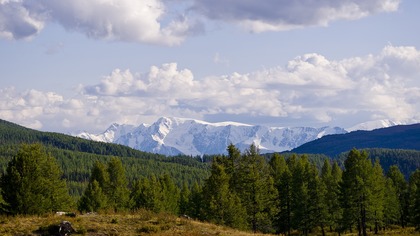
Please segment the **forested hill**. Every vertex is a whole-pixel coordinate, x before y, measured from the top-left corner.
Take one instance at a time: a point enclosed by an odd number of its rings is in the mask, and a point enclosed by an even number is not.
[[[48,132],[42,132],[20,126],[0,119],[0,175],[5,172],[7,164],[17,152],[22,144],[41,143],[52,156],[57,159],[63,173],[63,178],[67,180],[72,195],[79,196],[85,187],[89,178],[91,168],[96,161],[107,162],[114,157],[119,157],[125,167],[128,180],[131,182],[142,177],[147,177],[152,175],[159,176],[167,173],[179,186],[186,182],[190,186],[195,182],[201,183],[208,175],[208,164],[201,162],[201,159],[188,156],[180,156],[168,157],[161,155],[139,151],[122,145],[91,141],[63,134]]]
[[[304,144],[292,150],[291,152],[298,153],[310,153],[323,154],[332,157],[334,157],[341,153],[349,151],[353,148],[361,149],[370,148],[404,149],[420,151],[420,124],[414,124],[412,125],[400,125],[387,128],[383,128],[371,131],[356,131],[344,134],[328,135],[316,140]]]
[[[153,154],[139,151],[122,145],[91,141],[63,134],[58,133],[37,131],[0,119],[0,145],[12,145],[24,143],[41,143],[45,146],[50,146],[61,149],[86,153],[105,155],[109,155],[121,157],[159,158],[164,156],[161,155]]]

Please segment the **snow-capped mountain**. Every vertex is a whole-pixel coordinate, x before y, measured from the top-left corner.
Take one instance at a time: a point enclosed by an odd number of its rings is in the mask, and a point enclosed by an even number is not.
[[[128,125],[124,125],[112,124],[104,133],[98,134],[91,134],[84,132],[75,136],[98,141],[111,142],[128,146],[143,151],[168,155],[186,154],[187,155],[222,154],[226,153],[227,146],[232,143],[241,150],[246,150],[253,142],[260,149],[261,153],[274,152],[278,152],[292,149],[305,143],[329,134],[339,134],[348,132],[342,128],[336,127],[324,127],[320,128],[304,127],[272,127],[251,125],[231,122],[213,123],[198,120],[177,118],[162,117],[154,123],[150,125],[142,124],[137,127]]]
[[[407,124],[404,122],[400,122],[389,120],[377,120],[373,121],[370,121],[358,124],[352,127],[345,129],[350,132],[353,131],[362,130],[369,131],[381,128],[387,128],[393,126]]]

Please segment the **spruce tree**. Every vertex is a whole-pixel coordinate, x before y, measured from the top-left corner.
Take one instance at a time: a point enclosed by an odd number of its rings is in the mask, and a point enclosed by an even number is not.
[[[40,144],[25,145],[21,146],[18,152],[7,165],[6,172],[0,179],[1,194],[3,198],[4,202],[1,207],[6,213],[15,215],[18,214],[41,214],[54,211],[68,210],[72,203],[66,184],[61,178],[61,171],[54,158],[47,153]]]

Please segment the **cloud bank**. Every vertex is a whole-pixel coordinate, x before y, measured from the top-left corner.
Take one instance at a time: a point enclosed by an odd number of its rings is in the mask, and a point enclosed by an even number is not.
[[[55,93],[32,90],[21,92],[8,88],[0,90],[0,118],[16,122],[34,128],[67,132],[71,130],[81,129],[91,131],[102,131],[113,122],[135,124],[152,121],[161,116],[172,116],[205,119],[210,116],[229,117],[236,117],[239,122],[261,123],[267,116],[278,121],[278,125],[296,124],[307,125],[327,125],[331,124],[349,126],[370,120],[389,119],[397,121],[420,121],[420,79],[420,51],[413,47],[402,47],[386,46],[380,53],[335,61],[318,54],[305,54],[290,60],[286,65],[244,74],[234,73],[230,75],[195,78],[191,70],[178,68],[176,63],[170,63],[159,66],[152,66],[148,72],[134,73],[129,70],[116,69],[93,85],[80,85],[75,96],[71,99]]]
[[[44,0],[0,0],[0,37],[10,39],[30,39],[40,33],[47,23],[54,22],[59,24],[69,31],[79,32],[91,38],[109,40],[174,45],[180,44],[187,36],[202,32],[205,25],[213,21],[242,25],[245,29],[255,32],[286,30],[311,26],[326,26],[331,22],[339,20],[352,20],[357,19],[381,12],[391,12],[397,10],[401,0],[345,0],[341,1],[331,0],[316,1],[310,0],[288,1],[266,0],[254,1],[250,0],[234,1],[212,0],[192,0],[188,1],[160,0],[62,0],[58,1]]]

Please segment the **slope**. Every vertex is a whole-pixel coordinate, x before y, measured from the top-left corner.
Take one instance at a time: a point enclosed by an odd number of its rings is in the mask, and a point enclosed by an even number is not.
[[[343,152],[349,151],[353,148],[361,149],[368,148],[408,149],[415,150],[420,150],[420,124],[414,124],[412,125],[401,125],[378,129],[371,131],[355,131],[345,134],[328,135],[316,140],[304,144],[292,150],[291,152],[300,153],[311,153],[324,154],[328,156],[333,157]]]

